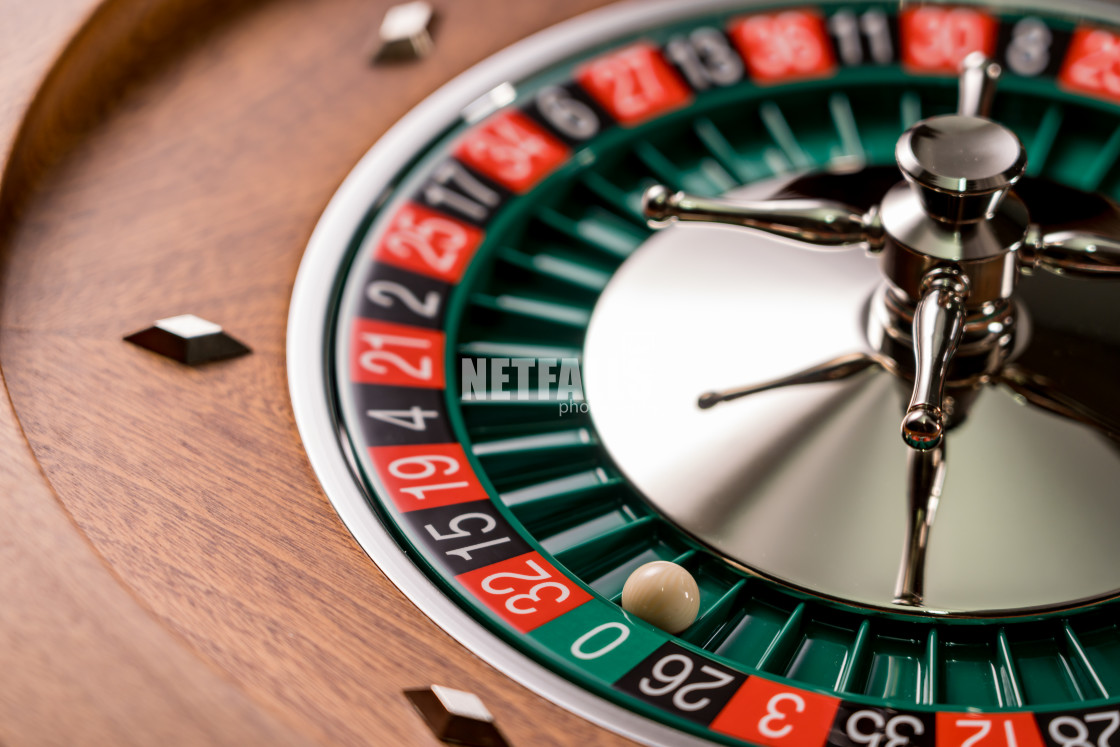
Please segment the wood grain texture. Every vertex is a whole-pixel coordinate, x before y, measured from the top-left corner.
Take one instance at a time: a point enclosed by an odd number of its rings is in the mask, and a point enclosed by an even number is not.
[[[3,74],[0,78],[0,153],[0,163],[7,163],[18,130],[34,98],[52,67],[53,62],[97,5],[100,0],[52,0],[40,3],[29,3],[16,0],[0,0],[0,13],[5,22],[0,25],[0,64]]]
[[[115,745],[307,743],[248,698],[234,682],[200,660],[182,640],[167,630],[119,584],[55,498],[26,443],[0,377],[0,499],[5,520],[0,523],[0,691],[0,745],[111,744]],[[94,7],[92,0],[64,0],[35,6],[6,0],[0,4],[0,68],[6,73],[0,80],[0,152],[6,161],[16,134],[54,60]]]
[[[4,198],[23,207],[7,233],[0,289],[0,362],[20,424],[49,484],[40,479],[9,413],[0,409],[0,456],[12,455],[18,471],[0,471],[0,489],[32,488],[23,502],[3,499],[28,517],[18,542],[0,533],[0,551],[38,569],[43,579],[22,590],[23,605],[52,583],[64,604],[78,592],[66,587],[74,567],[102,577],[97,595],[77,599],[99,623],[76,640],[113,643],[89,669],[90,707],[97,711],[97,673],[128,664],[155,704],[136,712],[138,743],[168,742],[156,730],[210,706],[188,685],[211,679],[227,716],[183,742],[280,742],[278,730],[328,744],[437,744],[401,695],[401,689],[437,683],[477,692],[514,745],[627,743],[528,692],[477,659],[419,613],[357,547],[330,507],[304,457],[286,394],[284,343],[288,298],[304,245],[322,208],[355,161],[401,115],[451,76],[524,36],[603,1],[581,0],[558,6],[490,0],[440,2],[435,54],[417,64],[370,68],[362,55],[388,3],[359,0],[249,2],[196,17],[177,3],[167,3],[171,27],[190,29],[187,41],[149,24],[140,36],[127,34],[127,23],[152,21],[123,0],[111,0],[113,13],[91,14],[87,44],[67,47],[71,58],[115,54],[103,75],[76,71],[83,97],[45,97],[34,136],[19,140],[14,161],[21,175]],[[192,312],[220,323],[255,350],[251,356],[190,370],[120,341],[156,318]],[[0,742],[33,744],[42,713],[31,713],[6,733],[3,718],[48,680],[19,659],[3,671],[31,672],[0,688]],[[170,665],[125,627],[119,641],[104,628],[122,614],[168,647]],[[76,560],[36,556],[32,547],[53,531]],[[0,611],[1,636],[21,636],[33,625]],[[97,46],[95,23],[107,17],[123,23],[104,32],[119,43]],[[105,708],[104,721],[128,731],[131,714]],[[45,505],[66,531],[33,524]],[[42,702],[62,708],[64,691],[45,689]],[[0,582],[16,588],[24,576],[4,567]],[[170,684],[193,667],[186,690]],[[45,617],[54,603],[43,602],[33,613]]]
[[[310,744],[246,696],[233,681],[208,667],[176,636],[165,629],[120,586],[67,517],[44,482],[23,440],[6,396],[0,399],[0,484],[3,490],[4,521],[0,523],[0,669],[0,743],[7,745],[181,745]]]
[[[0,215],[12,216],[31,196],[39,179],[96,125],[100,124],[131,88],[159,75],[192,48],[204,43],[214,29],[235,21],[237,16],[265,0],[104,0],[98,5],[84,9],[83,21],[73,29],[59,57],[59,64],[50,66],[25,107],[12,138],[0,191]],[[55,16],[61,16],[61,8],[73,11],[79,0],[59,0]],[[61,20],[54,23],[56,36],[66,26]]]

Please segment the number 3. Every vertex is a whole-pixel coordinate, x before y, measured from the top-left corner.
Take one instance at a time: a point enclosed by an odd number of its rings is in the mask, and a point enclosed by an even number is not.
[[[515,614],[531,614],[537,611],[536,607],[523,608],[517,606],[519,600],[541,601],[540,590],[547,588],[554,588],[559,592],[552,601],[558,603],[568,598],[570,591],[567,586],[559,582],[549,581],[534,585],[528,592],[512,596],[506,600],[506,608]]]
[[[801,713],[805,711],[806,703],[802,697],[794,693],[785,692],[777,694],[770,699],[767,705],[767,714],[758,722],[758,732],[764,736],[774,739],[786,737],[793,729],[793,724],[787,724],[779,728],[774,728],[771,724],[785,720],[790,714],[779,709],[779,703],[786,702],[792,703],[794,712]]]

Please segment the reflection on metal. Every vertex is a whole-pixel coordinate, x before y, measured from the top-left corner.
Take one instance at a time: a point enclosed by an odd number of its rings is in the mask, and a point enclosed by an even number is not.
[[[464,121],[473,124],[481,121],[503,107],[508,105],[516,99],[517,93],[516,87],[511,82],[504,82],[473,101],[462,109],[462,116]]]
[[[748,386],[702,394],[697,403],[700,408],[800,384],[844,381],[876,364],[911,381],[911,395],[901,425],[902,441],[909,447],[911,523],[893,603],[921,607],[926,546],[933,515],[945,478],[944,441],[946,429],[966,423],[983,384],[1002,383],[1032,406],[1091,427],[1110,438],[1116,432],[1108,418],[1041,379],[1012,366],[1015,355],[1029,345],[1029,325],[1016,322],[1022,307],[1011,299],[1022,272],[1038,268],[1085,277],[1120,275],[1120,242],[1074,223],[1048,232],[1040,225],[1031,225],[1026,204],[1010,191],[1026,173],[1026,150],[1008,128],[987,118],[1001,68],[977,53],[964,60],[959,80],[959,113],[922,120],[903,133],[895,148],[896,162],[907,184],[898,183],[865,210],[825,199],[809,187],[799,200],[795,182],[783,186],[781,200],[705,199],[654,185],[643,196],[643,211],[653,227],[663,228],[678,220],[719,223],[745,227],[814,247],[862,245],[879,253],[885,282],[871,302],[867,339],[876,354],[849,352]],[[877,176],[834,176],[865,198]],[[1115,224],[1117,210],[1109,203],[1098,212]],[[833,417],[835,412],[821,410],[816,418]],[[790,336],[791,343],[801,346],[804,338]]]
[[[426,688],[403,691],[405,695],[425,720],[438,739],[472,747],[504,747],[508,744],[494,723],[494,718],[476,694],[434,685]]]
[[[964,303],[969,291],[966,277],[955,268],[938,268],[927,274],[925,281],[926,289],[914,312],[913,321],[913,345],[915,360],[914,386],[901,429],[903,440],[911,448],[922,451],[933,449],[942,444],[944,427],[943,398],[949,366],[962,337],[965,315]]]
[[[1016,135],[1004,126],[983,117],[952,114],[922,120],[902,134],[896,146],[896,159],[904,177],[914,187],[927,215],[937,220],[954,224],[990,219],[1009,190],[1022,176],[1026,167],[1026,151]]]
[[[1042,376],[1034,374],[1015,364],[1011,364],[1004,367],[994,379],[995,383],[1001,384],[1030,404],[1066,418],[1085,424],[1097,430],[1103,435],[1114,440],[1120,441],[1120,423],[1099,412],[1057,389]]]
[[[190,314],[157,320],[152,326],[125,337],[127,341],[187,365],[196,365],[236,357],[251,352],[249,348],[223,331],[221,326]]]
[[[991,219],[1010,188],[1024,175],[1027,158],[1025,149],[1013,131],[987,118],[1002,68],[979,53],[972,53],[962,62],[958,83],[958,109],[957,114],[930,118],[919,122],[904,132],[896,146],[896,160],[906,180],[912,184],[929,217],[956,225],[968,222]]]
[[[761,575],[819,594],[880,608],[900,609],[894,604],[901,545],[914,526],[907,504],[908,461],[918,454],[901,443],[896,430],[909,398],[913,359],[890,374],[873,367],[844,380],[774,388],[704,411],[697,406],[697,393],[780,379],[862,349],[875,350],[866,336],[871,299],[881,298],[882,276],[875,258],[860,252],[802,252],[787,240],[716,225],[682,223],[653,235],[615,274],[594,310],[584,350],[584,382],[589,408],[602,443],[619,469],[660,513],[716,551]],[[1001,386],[948,384],[947,404],[952,467],[946,470],[936,526],[926,543],[923,612],[973,614],[1066,606],[1120,592],[1120,544],[1114,540],[1120,512],[1112,487],[1120,483],[1120,448],[1082,421],[1120,424],[1120,394],[1113,383],[1120,364],[1120,338],[1110,320],[1120,319],[1120,295],[1106,284],[1082,283],[1071,293],[1064,278],[1042,273],[1021,280],[1018,325],[1032,318],[1002,372],[1013,379]],[[1044,403],[1074,400],[1082,420],[1056,416]],[[766,196],[747,190],[744,200]]]

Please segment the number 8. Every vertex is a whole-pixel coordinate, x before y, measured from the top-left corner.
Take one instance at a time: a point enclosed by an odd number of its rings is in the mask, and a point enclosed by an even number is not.
[[[1050,737],[1061,747],[1110,747],[1110,739],[1120,726],[1120,711],[1109,711],[1085,715],[1082,720],[1072,716],[1061,716],[1052,720],[1048,727]],[[1090,734],[1087,724],[1106,720],[1110,723],[1104,730],[1098,739],[1095,745],[1089,741]],[[1066,736],[1062,731],[1064,727],[1069,727],[1075,733],[1071,736]]]
[[[1006,51],[1006,61],[1009,68],[1017,74],[1027,77],[1036,76],[1045,70],[1050,61],[1050,47],[1053,34],[1044,22],[1036,18],[1029,17],[1016,22],[1012,32],[1012,39]]]

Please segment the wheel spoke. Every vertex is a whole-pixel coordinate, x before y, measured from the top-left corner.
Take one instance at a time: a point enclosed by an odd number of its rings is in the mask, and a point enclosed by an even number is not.
[[[699,396],[698,403],[700,408],[707,409],[721,403],[769,390],[802,384],[844,380],[856,375],[873,366],[886,367],[882,359],[874,354],[861,352],[842,356],[787,376],[749,386],[716,392],[709,392]]]

